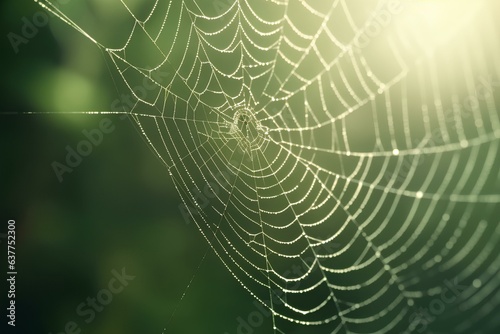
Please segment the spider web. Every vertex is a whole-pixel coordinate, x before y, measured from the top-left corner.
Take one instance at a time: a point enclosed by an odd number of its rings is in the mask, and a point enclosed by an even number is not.
[[[84,35],[107,55],[137,102],[129,113],[168,171],[182,200],[181,214],[195,224],[228,270],[251,295],[271,311],[274,333],[412,332],[421,328],[462,332],[480,331],[491,332],[500,325],[497,315],[500,299],[499,155],[500,125],[495,92],[500,74],[498,34],[492,2],[436,1],[303,1],[203,1],[199,0],[134,2],[121,0],[113,5],[128,16],[127,24],[112,27],[121,43],[100,41],[96,27],[87,28],[49,1],[39,3]],[[451,290],[449,282],[464,287],[439,318],[430,321],[419,314]],[[141,97],[132,87],[145,79],[154,94]]]

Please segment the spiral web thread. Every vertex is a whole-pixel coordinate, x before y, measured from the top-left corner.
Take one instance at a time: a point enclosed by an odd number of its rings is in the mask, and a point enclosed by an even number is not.
[[[492,331],[500,325],[500,318],[495,316],[500,304],[499,150],[500,136],[497,90],[500,71],[498,32],[490,7],[493,2],[434,1],[372,2],[337,0],[316,2],[303,0],[287,1],[158,1],[141,4],[117,0],[116,7],[131,19],[115,29],[127,35],[120,47],[105,46],[50,1],[39,3],[91,40],[110,59],[137,102],[128,112],[168,170],[182,199],[181,212],[194,222],[222,262],[243,287],[272,312],[273,333],[411,332],[421,328],[444,328],[455,332]],[[450,292],[450,281],[464,288],[433,323],[419,315],[424,306]],[[143,98],[131,88],[145,77],[154,93]],[[455,14],[456,18],[441,31],[436,30],[437,22]],[[399,12],[390,11],[396,2]]]

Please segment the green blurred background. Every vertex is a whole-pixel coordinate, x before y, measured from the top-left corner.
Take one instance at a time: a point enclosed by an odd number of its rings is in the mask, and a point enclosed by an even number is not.
[[[113,334],[142,333],[172,333],[237,333],[239,317],[245,318],[257,310],[252,298],[236,281],[213,253],[193,223],[187,225],[178,209],[180,199],[165,167],[143,140],[132,121],[115,116],[92,115],[46,114],[52,112],[110,110],[116,100],[129,93],[114,71],[107,68],[113,66],[94,44],[59,20],[53,17],[15,51],[7,37],[10,32],[20,35],[25,23],[43,11],[34,1],[17,2],[5,1],[1,3],[2,27],[1,57],[3,62],[1,133],[0,147],[1,153],[0,173],[3,192],[1,233],[5,232],[7,219],[17,220],[17,325],[15,333],[61,333],[68,321],[75,321],[83,333]],[[113,35],[117,29],[106,29],[106,24],[117,26],[131,16],[114,10],[109,1],[91,1],[94,7],[83,5],[81,1],[71,0],[64,9],[87,23],[86,29],[100,40],[119,44],[130,30],[123,28],[123,36]],[[81,131],[97,129],[102,119],[110,118],[114,128],[72,172],[63,175],[64,181],[60,183],[52,167],[54,161],[64,163],[67,145],[73,148],[85,138]],[[88,325],[76,312],[77,306],[107,286],[113,269],[120,271],[123,267],[136,278]],[[473,219],[494,217],[499,208],[490,206],[484,212],[479,205]],[[352,132],[366,142],[361,114],[353,118],[358,132]],[[268,316],[262,325],[255,329],[255,333],[273,333],[271,320]],[[0,261],[5,264],[5,243],[2,239]],[[36,115],[7,115],[11,113],[37,112]],[[410,209],[403,205],[401,217]],[[0,308],[6,309],[3,296]],[[2,278],[2,294],[6,284]],[[188,284],[187,294],[181,298]]]
[[[50,165],[55,161],[64,162],[67,144],[74,148],[84,137],[81,130],[94,130],[105,116],[93,115],[24,115],[6,116],[6,112],[45,112],[71,110],[109,110],[112,102],[125,92],[117,92],[107,71],[103,56],[92,43],[53,17],[25,44],[19,44],[19,52],[15,53],[6,33],[12,32],[21,35],[24,17],[30,20],[42,9],[33,1],[3,1],[1,5],[2,111],[0,137],[1,162],[0,167],[2,193],[0,233],[5,233],[8,218],[17,221],[17,327],[1,333],[60,333],[68,321],[75,321],[83,333],[149,333],[160,334],[166,326],[169,333],[236,333],[236,318],[255,310],[252,299],[231,276],[211,251],[201,262],[208,246],[193,223],[186,225],[178,209],[180,200],[165,168],[143,141],[130,120],[109,116],[115,128],[72,173],[64,174],[61,184]],[[136,278],[89,324],[76,314],[76,306],[107,286],[113,269],[120,271],[123,267]],[[2,295],[0,309],[5,310],[5,278],[0,284]],[[0,258],[4,269],[6,243],[2,238]],[[269,332],[271,325],[268,318],[259,333]],[[181,302],[181,296],[194,274],[193,280]],[[2,311],[2,329],[6,322]]]

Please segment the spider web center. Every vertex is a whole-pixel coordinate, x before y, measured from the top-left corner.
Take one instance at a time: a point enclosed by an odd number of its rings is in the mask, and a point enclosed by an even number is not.
[[[251,147],[257,144],[261,137],[262,127],[252,112],[252,111],[246,108],[243,108],[236,111],[233,117],[232,123],[230,127],[230,133],[242,144],[247,147]]]

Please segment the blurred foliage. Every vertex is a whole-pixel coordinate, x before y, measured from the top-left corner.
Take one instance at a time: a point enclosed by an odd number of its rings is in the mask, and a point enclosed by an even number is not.
[[[20,2],[10,1],[1,4],[3,78],[1,85],[3,100],[1,111],[0,171],[3,194],[1,208],[2,220],[15,219],[17,223],[17,333],[60,333],[68,321],[75,321],[83,333],[124,334],[149,333],[160,334],[168,324],[166,333],[209,333],[236,332],[236,317],[254,310],[251,297],[243,290],[210,251],[198,270],[197,269],[208,246],[193,224],[185,224],[178,208],[180,200],[165,168],[144,143],[130,120],[109,116],[116,128],[70,173],[65,173],[61,184],[50,165],[55,161],[64,162],[67,144],[74,148],[84,137],[81,130],[97,129],[104,115],[4,115],[8,112],[56,112],[90,110],[110,110],[110,104],[124,92],[117,91],[102,55],[93,44],[54,18],[50,18],[49,24],[38,28],[37,34],[15,52],[6,36],[10,31],[20,35],[24,23],[22,17],[30,19],[42,9],[33,1]],[[76,312],[77,306],[107,286],[113,269],[120,271],[122,267],[135,278],[89,325]],[[194,274],[194,278],[183,301],[180,297]],[[5,280],[1,280],[0,289],[5,292]],[[2,250],[0,258],[3,264],[6,251]]]
[[[2,219],[17,219],[18,319],[19,333],[60,333],[68,321],[76,321],[83,333],[110,334],[149,333],[160,334],[167,325],[167,333],[236,333],[240,316],[245,319],[257,309],[252,298],[238,283],[209,249],[206,258],[207,244],[193,223],[185,224],[178,207],[180,200],[166,169],[144,141],[131,120],[116,116],[88,115],[72,115],[64,112],[79,111],[111,110],[114,102],[128,92],[114,70],[113,65],[94,44],[59,20],[49,17],[49,24],[36,28],[37,33],[15,53],[8,38],[2,38],[3,79],[0,86],[3,95],[0,149],[2,160],[0,171],[5,197],[2,203]],[[109,1],[70,1],[65,4],[65,12],[85,23],[89,34],[105,44],[119,46],[128,35],[131,19],[121,6],[111,6]],[[75,313],[77,306],[107,286],[113,269],[122,270],[136,277],[89,325]],[[52,165],[54,161],[64,162],[68,146],[75,148],[84,137],[82,131],[97,129],[104,118],[109,118],[115,127],[72,172],[63,175],[63,182],[59,182]],[[44,11],[33,1],[19,2],[2,2],[1,21],[4,36],[11,32],[20,34],[26,21]],[[365,122],[361,113],[353,117],[361,145],[374,145],[364,131],[373,124],[356,126]],[[139,44],[137,54],[128,54],[130,58],[141,58],[144,66],[154,62],[155,53],[146,53]],[[254,333],[272,333],[272,320],[268,317]],[[403,198],[399,213],[402,218],[410,210],[411,202]],[[10,112],[36,112],[36,115],[4,115]],[[194,274],[194,279],[182,301],[181,297]],[[215,60],[234,66],[229,60],[221,57]],[[141,1],[127,1],[132,7],[140,6]],[[118,32],[108,26],[128,27]],[[228,89],[238,89],[237,85],[227,84]]]

